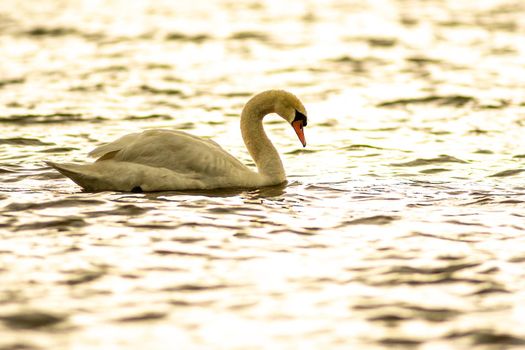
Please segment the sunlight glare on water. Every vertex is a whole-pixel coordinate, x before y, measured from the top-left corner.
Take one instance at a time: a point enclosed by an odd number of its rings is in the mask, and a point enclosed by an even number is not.
[[[524,236],[525,82],[525,3],[516,0],[456,1],[383,0],[379,1],[163,1],[3,0],[0,4],[0,245],[0,349],[393,349],[508,349],[525,347],[525,240]],[[266,117],[265,128],[281,154],[289,183],[268,188],[156,193],[85,192],[43,162],[86,162],[88,151],[125,134],[151,128],[177,129],[215,140],[245,164],[253,165],[239,134],[239,113],[252,94],[275,87],[297,93],[308,109],[307,148],[302,148],[292,129],[275,116]]]

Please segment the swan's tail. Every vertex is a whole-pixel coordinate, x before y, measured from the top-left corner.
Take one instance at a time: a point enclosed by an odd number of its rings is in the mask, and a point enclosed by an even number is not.
[[[117,162],[110,160],[106,160],[85,164],[70,164],[72,163],[61,164],[47,161],[46,163],[70,179],[83,188],[88,191],[103,191],[107,190],[114,191],[161,191],[177,189],[179,190],[190,189],[201,189],[206,188],[205,184],[201,181],[184,174],[181,174],[165,168],[157,168],[135,163],[121,162]]]
[[[69,163],[61,164],[49,161],[45,161],[45,163],[58,171],[65,176],[69,178],[77,184],[83,188],[87,190],[98,190],[94,184],[100,181],[100,177],[98,177],[90,171],[90,164],[73,164]]]

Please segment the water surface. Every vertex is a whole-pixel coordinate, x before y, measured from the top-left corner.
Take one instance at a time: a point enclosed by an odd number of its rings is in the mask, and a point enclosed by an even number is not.
[[[525,5],[520,1],[422,1],[398,0],[358,1],[191,1],[5,1],[0,2],[0,261],[0,349],[321,349],[504,349],[525,347],[525,138],[525,64]],[[247,164],[252,164],[242,142],[238,126],[240,109],[253,92],[282,87],[299,95],[308,109],[307,148],[302,149],[292,130],[272,116],[265,125],[283,158],[289,181],[286,185],[250,190],[237,189],[202,192],[124,193],[87,193],[45,165],[44,160],[83,162],[92,148],[125,134],[147,128],[175,128],[213,139]]]

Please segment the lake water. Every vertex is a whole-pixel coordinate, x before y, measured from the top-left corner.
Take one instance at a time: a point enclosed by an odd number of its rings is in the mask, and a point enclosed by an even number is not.
[[[525,1],[409,0],[179,1],[1,0],[0,15],[0,349],[424,349],[525,349]],[[287,185],[250,190],[221,190],[206,192],[119,193],[115,192],[88,193],[44,164],[45,160],[83,162],[92,148],[125,134],[148,128],[175,128],[213,139],[245,163],[252,164],[240,137],[238,115],[250,95],[269,88],[284,88],[300,96],[308,110],[307,147],[303,149],[292,130],[277,117],[267,117],[266,128],[282,156],[289,180]]]

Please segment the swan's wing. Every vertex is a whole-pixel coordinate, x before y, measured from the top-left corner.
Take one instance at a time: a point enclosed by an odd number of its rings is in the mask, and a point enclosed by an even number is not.
[[[96,156],[103,156],[99,160],[111,159],[118,161],[135,163],[154,167],[170,169],[179,173],[202,177],[213,176],[231,176],[229,174],[249,171],[247,167],[221,148],[218,144],[210,140],[200,138],[184,132],[168,130],[149,130],[142,133],[126,135],[112,143],[100,147],[91,152]]]
[[[133,134],[128,134],[112,142],[98,147],[91,151],[88,155],[92,157],[99,158],[103,157],[113,152],[119,151],[129,145],[133,143],[133,142],[141,133],[131,133]]]

